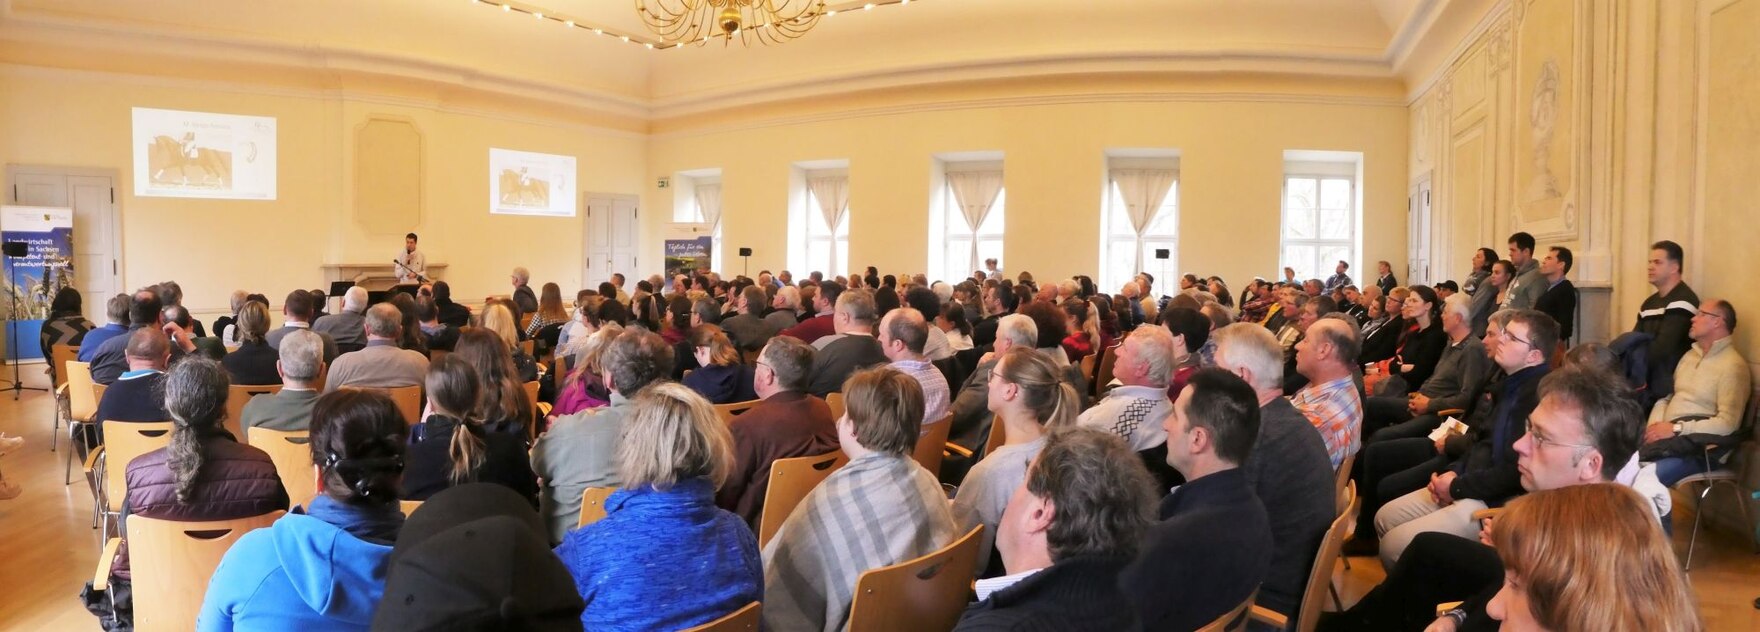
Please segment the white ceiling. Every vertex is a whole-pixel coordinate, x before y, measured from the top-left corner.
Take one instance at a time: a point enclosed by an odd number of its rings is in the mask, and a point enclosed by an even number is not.
[[[1247,71],[1391,78],[1415,39],[1448,0],[925,0],[828,17],[802,39],[775,46],[710,45],[658,51],[467,0],[0,0],[0,45],[55,42],[59,46],[115,47],[118,52],[158,47],[187,54],[262,57],[266,63],[351,68],[444,81],[513,83],[563,100],[592,101],[624,108],[628,114],[658,117],[806,95],[948,81],[968,76],[1011,77],[1117,72]],[[589,24],[647,36],[629,0],[515,0],[516,6],[537,8]]]

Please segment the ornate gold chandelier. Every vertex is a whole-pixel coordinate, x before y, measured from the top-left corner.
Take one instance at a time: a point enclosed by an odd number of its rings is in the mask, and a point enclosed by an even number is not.
[[[706,44],[711,38],[722,37],[729,43],[737,36],[743,45],[755,41],[763,44],[782,43],[799,37],[812,29],[827,12],[824,0],[635,0],[637,11],[649,30],[669,44]]]

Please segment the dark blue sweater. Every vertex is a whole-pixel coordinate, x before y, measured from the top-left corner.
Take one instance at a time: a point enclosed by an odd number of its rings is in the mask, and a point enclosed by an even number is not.
[[[1244,602],[1265,581],[1274,549],[1267,513],[1239,467],[1198,478],[1180,486],[1163,500],[1160,513],[1163,521],[1152,527],[1137,558],[1120,574],[1120,587],[1135,607],[1145,630],[1192,630],[1204,626]]]

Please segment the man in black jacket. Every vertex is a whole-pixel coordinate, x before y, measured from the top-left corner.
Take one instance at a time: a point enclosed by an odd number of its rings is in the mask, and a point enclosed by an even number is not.
[[[1244,380],[1222,369],[1210,368],[1195,372],[1164,422],[1168,437],[1168,461],[1187,479],[1161,502],[1161,522],[1151,527],[1140,554],[1121,574],[1120,584],[1147,630],[1193,630],[1210,623],[1247,600],[1266,579],[1274,547],[1267,514],[1239,465],[1247,461],[1260,427],[1260,408],[1255,391]]]
[[[856,370],[889,362],[874,333],[877,314],[872,292],[864,290],[850,290],[839,295],[834,311],[834,325],[838,338],[821,348],[816,354],[808,392],[822,398],[832,392],[841,392],[844,381]]]
[[[1552,317],[1559,325],[1559,340],[1567,344],[1572,337],[1574,317],[1577,304],[1577,293],[1572,282],[1566,278],[1573,266],[1573,255],[1569,248],[1554,246],[1549,249],[1549,254],[1540,262],[1539,271],[1547,283],[1547,289],[1535,303],[1534,308]]]
[[[1682,280],[1683,250],[1676,242],[1664,240],[1652,244],[1647,271],[1649,281],[1657,290],[1642,303],[1633,331],[1652,335],[1647,354],[1649,376],[1647,392],[1652,401],[1669,395],[1672,391],[1674,368],[1692,344],[1689,334],[1692,319],[1697,313],[1700,302],[1695,292]]]
[[[1130,450],[1116,435],[1092,429],[1072,429],[1052,435],[1028,468],[1024,482],[1016,488],[997,528],[997,546],[1009,575],[976,582],[979,602],[966,609],[956,631],[1042,629],[1107,632],[1144,629],[1118,584],[1119,573],[1136,553],[1149,526],[1153,501],[1151,479]]]

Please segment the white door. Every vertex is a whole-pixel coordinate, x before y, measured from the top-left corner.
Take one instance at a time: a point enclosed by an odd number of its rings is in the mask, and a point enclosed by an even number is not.
[[[1431,276],[1432,247],[1433,237],[1431,233],[1431,183],[1427,178],[1417,183],[1411,190],[1409,200],[1408,243],[1408,283],[1428,285],[1433,283]]]
[[[70,207],[74,210],[73,242],[74,287],[81,292],[84,311],[88,320],[100,324],[106,322],[105,305],[110,297],[121,291],[120,275],[121,245],[119,223],[114,196],[115,171],[108,170],[13,166],[8,168],[7,204],[54,207]]]
[[[626,278],[626,291],[633,287],[634,280],[641,278],[636,255],[639,230],[639,217],[638,198],[634,196],[606,194],[588,194],[584,241],[586,254],[582,278],[584,287],[594,288],[601,282],[610,281],[612,273],[623,273]]]

